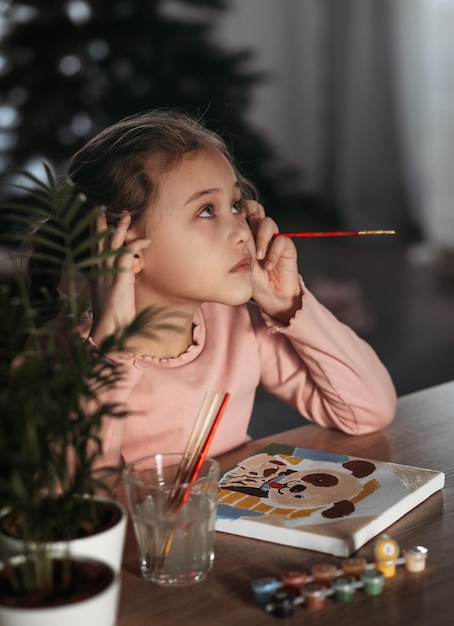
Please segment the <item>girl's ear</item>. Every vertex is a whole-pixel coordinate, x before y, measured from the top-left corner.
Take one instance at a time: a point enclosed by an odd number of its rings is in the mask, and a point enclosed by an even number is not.
[[[135,275],[142,271],[144,265],[143,250],[139,250],[134,255],[133,260],[133,264],[132,268]],[[125,238],[125,245],[128,245],[139,238],[138,234],[131,227],[127,232]]]
[[[138,252],[139,253],[134,254],[133,263],[132,269],[133,269],[134,274],[138,274],[142,271],[144,263],[143,259],[143,255],[142,251]]]

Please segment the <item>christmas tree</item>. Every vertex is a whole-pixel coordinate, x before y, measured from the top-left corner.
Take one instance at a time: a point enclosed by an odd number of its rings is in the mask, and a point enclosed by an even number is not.
[[[307,208],[310,201],[297,191],[298,185],[291,170],[280,163],[266,138],[249,124],[246,114],[255,85],[265,78],[251,70],[253,56],[249,50],[223,50],[216,40],[216,20],[228,7],[227,0],[0,0],[3,14],[3,35],[0,41],[1,132],[0,159],[2,170],[13,167],[30,167],[31,163],[45,159],[59,171],[73,152],[90,137],[103,128],[125,116],[157,107],[178,107],[187,112],[201,115],[209,127],[221,133],[230,145],[243,171],[258,187],[261,199],[270,215]]]

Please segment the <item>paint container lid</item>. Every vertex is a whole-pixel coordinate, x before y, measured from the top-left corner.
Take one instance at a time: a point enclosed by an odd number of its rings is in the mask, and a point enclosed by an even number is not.
[[[342,561],[342,568],[345,575],[350,576],[354,576],[355,578],[359,578],[362,571],[366,569],[367,565],[367,562],[365,558],[351,557]]]
[[[400,552],[400,548],[398,543],[387,535],[384,535],[376,542],[374,550],[375,556],[377,560],[389,562],[398,558]]]
[[[354,578],[349,576],[336,576],[331,582],[333,589],[338,590],[350,590],[354,588],[355,582]]]
[[[307,582],[308,582],[309,573],[304,570],[290,570],[282,573],[282,581],[286,587],[293,589],[297,589]]]
[[[312,598],[323,599],[327,596],[327,590],[326,586],[316,583],[312,582],[304,585],[302,589],[302,592],[304,596]]]
[[[320,563],[312,566],[311,571],[313,577],[316,582],[329,582],[337,573],[337,568],[335,565],[327,563]]]
[[[253,580],[251,584],[255,599],[258,604],[266,604],[271,598],[278,590],[280,586],[280,583],[278,579],[273,577],[264,577],[257,579]]]
[[[370,568],[363,571],[361,576],[363,580],[371,581],[375,582],[379,582],[384,580],[384,576],[382,572],[374,568]]]
[[[266,604],[265,608],[266,612],[270,613],[276,617],[289,617],[293,615],[294,609],[294,605],[295,595],[292,591],[279,590],[273,596],[270,601]]]

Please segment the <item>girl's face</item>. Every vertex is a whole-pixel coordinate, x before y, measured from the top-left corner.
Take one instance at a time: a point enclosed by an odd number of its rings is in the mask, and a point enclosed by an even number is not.
[[[209,301],[232,305],[244,304],[251,298],[253,285],[252,278],[253,268],[256,261],[254,240],[248,224],[246,210],[234,171],[225,157],[213,150],[189,154],[174,168],[160,177],[158,199],[147,209],[146,236],[151,239],[151,245],[144,252],[142,269],[138,275],[136,294],[139,305],[176,306],[186,306],[195,309],[203,302]]]

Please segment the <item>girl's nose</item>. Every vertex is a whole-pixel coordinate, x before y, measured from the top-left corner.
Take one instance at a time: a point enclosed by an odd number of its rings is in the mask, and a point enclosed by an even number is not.
[[[249,241],[252,237],[252,233],[248,224],[245,219],[243,222],[236,219],[232,227],[230,235],[231,240],[235,243],[243,243]]]

